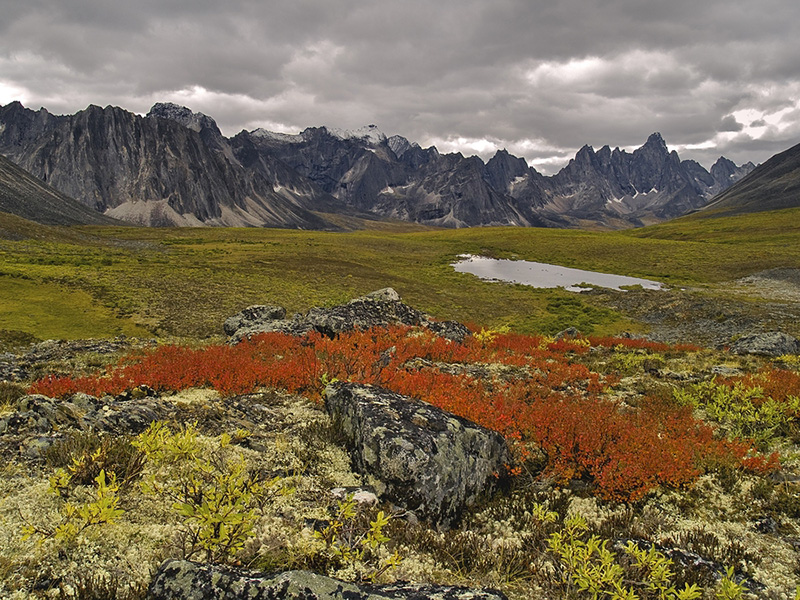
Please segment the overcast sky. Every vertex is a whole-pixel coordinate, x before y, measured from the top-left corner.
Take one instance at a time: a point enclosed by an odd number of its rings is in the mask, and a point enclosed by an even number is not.
[[[426,146],[488,158],[500,147],[522,157],[545,174],[558,169],[583,145],[638,148],[653,131],[661,132],[670,148],[709,167],[721,153],[738,162],[760,162],[800,141],[800,4],[797,0],[339,0],[0,0],[0,105],[17,99],[30,108],[44,107],[57,114],[77,112],[90,104],[118,106],[145,114],[156,101],[173,101],[213,117],[227,136],[258,127],[293,133],[318,124],[350,129],[373,123],[388,135],[399,134]]]

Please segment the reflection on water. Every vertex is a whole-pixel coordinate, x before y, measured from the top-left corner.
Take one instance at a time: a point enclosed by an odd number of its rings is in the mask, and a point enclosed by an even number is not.
[[[594,272],[543,263],[519,260],[494,259],[470,255],[461,255],[459,261],[453,264],[456,271],[475,275],[482,279],[524,284],[540,288],[548,288],[563,287],[567,290],[579,292],[587,289],[583,284],[593,285],[619,290],[621,286],[641,285],[645,289],[662,289],[662,284],[658,282],[639,278]]]

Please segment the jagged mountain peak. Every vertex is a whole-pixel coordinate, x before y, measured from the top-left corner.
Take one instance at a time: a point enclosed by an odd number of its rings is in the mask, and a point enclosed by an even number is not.
[[[146,116],[149,118],[159,118],[171,120],[197,132],[201,132],[204,129],[210,129],[219,133],[219,129],[214,119],[202,113],[194,112],[190,109],[184,106],[169,102],[155,103]]]
[[[488,162],[456,153],[440,155],[434,146],[424,150],[399,134],[388,137],[374,124],[352,130],[312,126],[295,135],[258,129],[225,139],[211,118],[174,103],[156,103],[145,118],[113,107],[92,107],[75,115],[61,117],[24,109],[19,102],[0,108],[0,151],[65,193],[96,209],[117,211],[121,217],[135,221],[141,213],[154,225],[153,215],[164,213],[163,224],[318,226],[321,221],[308,212],[362,211],[439,226],[520,225],[623,228],[663,220],[698,208],[744,173],[725,158],[716,162],[713,175],[693,161],[681,162],[676,152],[669,152],[661,133],[653,133],[641,147],[631,152],[604,145],[597,151],[585,144],[565,168],[548,178],[502,148]]]
[[[663,147],[665,150],[667,147],[666,143],[662,136],[660,132],[653,132],[648,138],[645,145],[657,145]]]
[[[398,159],[399,159],[409,150],[413,148],[419,148],[420,146],[415,142],[413,143],[404,137],[399,135],[394,135],[386,139],[387,143]]]

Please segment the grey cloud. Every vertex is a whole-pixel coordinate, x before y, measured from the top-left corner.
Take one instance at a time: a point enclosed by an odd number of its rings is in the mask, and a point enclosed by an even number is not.
[[[761,142],[746,135],[732,115],[747,108],[767,116],[800,101],[800,44],[794,30],[800,19],[800,4],[783,0],[731,0],[648,2],[637,0],[494,0],[403,0],[268,0],[260,3],[250,0],[141,0],[133,4],[103,0],[0,0],[0,84],[23,89],[28,104],[63,112],[79,111],[89,103],[116,104],[142,113],[156,100],[181,101],[214,117],[227,134],[266,123],[292,129],[324,124],[350,128],[369,123],[425,144],[426,140],[483,139],[532,160],[564,160],[584,144],[631,146],[641,144],[652,131],[661,131],[668,143],[683,146],[716,140],[718,147],[690,153],[704,164],[726,151],[761,162],[773,148],[797,135],[798,110],[787,112],[779,126],[768,127]]]
[[[743,125],[736,120],[734,116],[728,115],[721,120],[718,126],[718,131],[727,132],[737,132],[743,130]]]

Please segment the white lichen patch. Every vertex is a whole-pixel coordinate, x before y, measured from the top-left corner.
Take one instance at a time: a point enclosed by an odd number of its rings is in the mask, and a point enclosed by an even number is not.
[[[219,393],[215,390],[207,388],[188,388],[177,392],[169,397],[169,400],[176,405],[209,404],[220,399]]]

